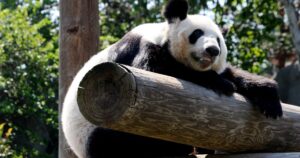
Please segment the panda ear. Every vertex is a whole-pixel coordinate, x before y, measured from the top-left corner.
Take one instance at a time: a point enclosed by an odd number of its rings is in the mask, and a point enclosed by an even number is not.
[[[164,9],[163,14],[166,19],[167,19],[168,23],[172,23],[173,21],[174,20],[178,18],[181,20],[184,20],[187,16],[188,8],[188,4],[187,0],[169,0]]]

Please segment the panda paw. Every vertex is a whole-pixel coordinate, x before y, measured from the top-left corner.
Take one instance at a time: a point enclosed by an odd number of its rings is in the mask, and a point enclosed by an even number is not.
[[[281,117],[282,117],[283,113],[282,108],[280,101],[281,100],[275,99],[260,99],[260,101],[257,101],[256,104],[259,108],[262,113],[268,118],[272,118],[275,119]]]
[[[258,107],[263,114],[268,118],[272,118],[275,119],[281,117],[282,117],[283,113],[281,104],[277,90],[277,85],[275,85],[271,87],[261,87],[259,90],[258,88],[255,96],[257,96],[249,100],[256,106],[258,106]]]

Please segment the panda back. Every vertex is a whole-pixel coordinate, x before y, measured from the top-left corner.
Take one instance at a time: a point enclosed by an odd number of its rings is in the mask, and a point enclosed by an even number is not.
[[[161,23],[148,23],[140,25],[136,27],[132,30],[131,29],[130,33],[135,34],[141,36],[143,41],[145,41],[158,45],[162,45],[167,40],[166,36],[167,30],[167,23],[165,22]]]

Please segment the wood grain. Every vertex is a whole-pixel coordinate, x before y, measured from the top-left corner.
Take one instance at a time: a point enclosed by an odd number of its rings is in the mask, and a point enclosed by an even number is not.
[[[78,103],[81,111],[86,118],[96,125],[117,130],[150,137],[196,146],[203,148],[228,152],[289,152],[300,151],[300,108],[292,105],[283,104],[284,117],[276,120],[267,118],[247,102],[242,96],[235,94],[232,97],[220,96],[212,91],[196,85],[192,83],[171,77],[113,63],[102,63],[91,70],[82,81],[78,90]]]

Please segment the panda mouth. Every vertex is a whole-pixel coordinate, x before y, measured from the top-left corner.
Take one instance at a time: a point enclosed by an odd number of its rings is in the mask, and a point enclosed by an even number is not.
[[[207,54],[203,54],[202,56],[197,56],[196,53],[191,53],[191,57],[196,61],[201,64],[201,65],[205,67],[206,66],[208,66],[212,64],[214,60],[214,57],[211,57],[211,56]]]
[[[211,63],[212,62],[212,58],[208,57],[201,57],[199,60],[199,62],[204,63]]]

